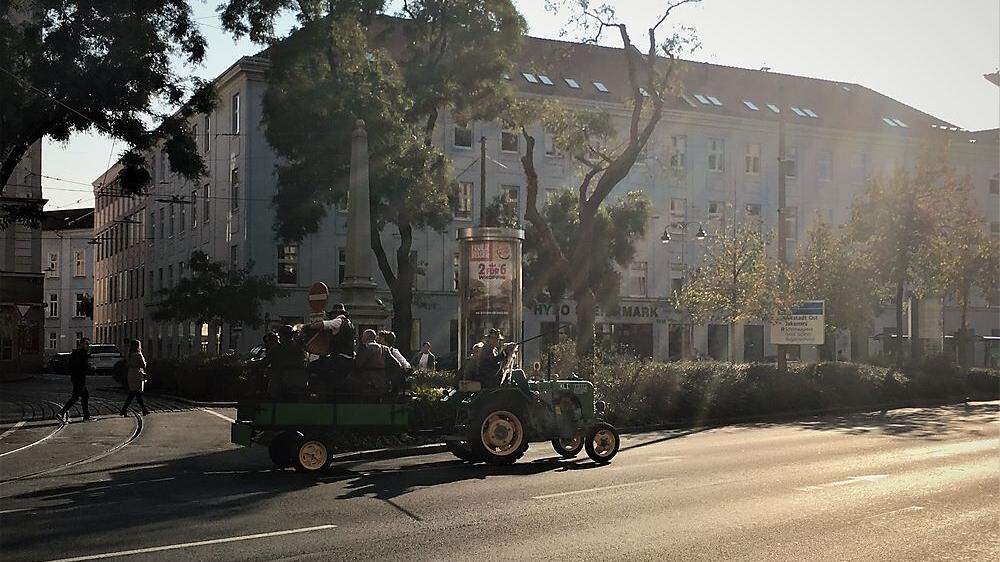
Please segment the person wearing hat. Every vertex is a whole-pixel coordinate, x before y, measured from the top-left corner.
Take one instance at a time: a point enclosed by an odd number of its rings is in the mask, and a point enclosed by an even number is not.
[[[494,388],[499,386],[501,379],[501,370],[513,347],[503,343],[504,337],[499,329],[491,328],[486,333],[478,358],[478,379],[484,388]]]

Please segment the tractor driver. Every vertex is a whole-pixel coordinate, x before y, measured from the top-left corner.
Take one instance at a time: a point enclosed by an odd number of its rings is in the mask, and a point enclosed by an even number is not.
[[[478,379],[484,388],[494,388],[499,386],[502,376],[501,370],[513,348],[513,344],[503,344],[504,337],[499,329],[491,328],[487,332],[483,342],[483,346],[478,355]]]

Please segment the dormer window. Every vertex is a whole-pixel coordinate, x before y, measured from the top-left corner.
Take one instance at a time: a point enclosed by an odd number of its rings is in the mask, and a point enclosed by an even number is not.
[[[743,103],[749,110],[754,111],[759,111],[759,109],[752,101],[748,100],[743,100]]]
[[[700,94],[696,93],[695,92],[694,96],[698,101],[704,105],[709,105],[712,103],[706,97]]]
[[[575,89],[579,89],[580,87],[579,83],[575,80],[571,78],[564,78],[564,80],[569,87]]]
[[[780,110],[779,107],[773,104],[767,104],[767,106],[772,112],[776,114],[780,114]]]
[[[790,109],[796,114],[801,117],[808,117],[806,116],[808,115],[799,108],[791,105]]]
[[[525,72],[521,72],[522,75],[528,83],[536,84],[538,83],[538,79],[533,74]]]
[[[645,97],[649,97],[649,93],[642,87],[639,87],[638,89],[641,96]]]
[[[603,83],[599,82],[593,82],[594,87],[599,91],[604,93],[608,93],[609,91],[608,89]]]
[[[708,100],[712,103],[710,104],[721,107],[723,105],[719,99],[713,96],[707,96]]]
[[[553,82],[548,76],[539,74],[537,77],[541,82],[541,83],[549,86],[553,86],[554,84]]]
[[[802,108],[802,111],[806,113],[806,115],[810,117],[811,118],[818,118],[818,114],[815,113],[812,109],[808,108]]]

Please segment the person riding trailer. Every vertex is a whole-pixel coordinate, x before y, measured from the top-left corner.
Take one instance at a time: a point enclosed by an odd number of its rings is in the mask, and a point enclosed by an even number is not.
[[[504,343],[504,337],[500,329],[490,328],[484,338],[482,347],[477,354],[475,380],[479,380],[484,388],[496,388],[501,382],[503,368],[508,359],[515,353],[516,343]]]

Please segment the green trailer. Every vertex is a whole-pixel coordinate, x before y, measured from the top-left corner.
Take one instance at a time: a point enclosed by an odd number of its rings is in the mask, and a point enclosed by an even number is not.
[[[410,404],[401,398],[395,401],[377,402],[291,402],[245,401],[238,404],[236,421],[231,424],[231,439],[233,443],[249,447],[255,442],[268,445],[271,460],[281,468],[293,467],[306,473],[328,468],[333,442],[345,434],[397,434],[407,432],[410,426]]]

